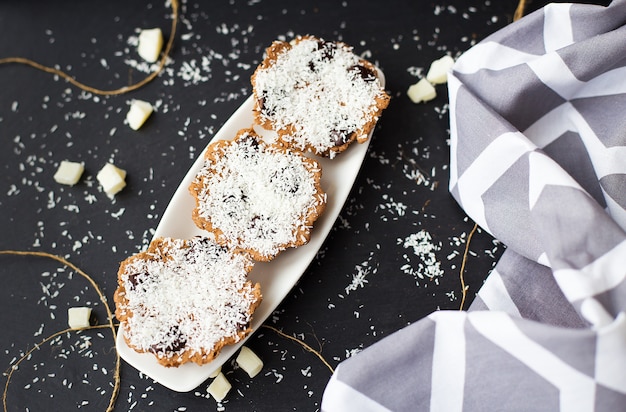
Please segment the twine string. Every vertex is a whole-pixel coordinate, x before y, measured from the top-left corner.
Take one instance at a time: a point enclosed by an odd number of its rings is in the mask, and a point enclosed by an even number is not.
[[[74,331],[106,328],[110,329],[115,343],[117,336],[115,325],[113,321],[113,314],[105,296],[93,278],[68,260],[60,256],[45,252],[34,251],[0,250],[0,255],[27,256],[48,258],[58,262],[68,267],[86,279],[94,289],[98,295],[106,310],[108,323],[105,325],[100,325],[90,326],[86,328],[78,329],[71,328],[56,332],[44,339],[29,350],[9,368],[6,374],[7,378],[2,397],[4,412],[8,411],[7,399],[9,387],[13,373],[17,370],[17,367],[35,351],[39,349],[42,345],[60,335]],[[115,351],[116,358],[114,372],[114,385],[109,404],[106,410],[108,412],[113,411],[121,383],[120,370],[121,361],[119,353]]]
[[[139,89],[153,80],[161,73],[165,66],[173,45],[176,33],[179,13],[178,0],[171,0],[172,16],[171,32],[157,69],[139,82],[119,88],[110,90],[105,90],[90,86],[79,81],[69,74],[61,70],[54,67],[44,65],[31,59],[23,57],[10,57],[0,58],[0,64],[19,64],[28,66],[44,72],[59,76],[78,88],[91,93],[101,95],[118,95]]]

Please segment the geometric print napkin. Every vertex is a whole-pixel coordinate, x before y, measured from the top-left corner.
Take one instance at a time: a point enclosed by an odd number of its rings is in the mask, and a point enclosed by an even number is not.
[[[450,105],[450,193],[475,223],[508,246],[467,312],[441,310],[385,338],[341,363],[328,383],[322,401],[322,411],[626,411],[626,0],[614,0],[608,7],[583,4],[551,4],[507,26],[468,50],[457,60],[448,78]]]

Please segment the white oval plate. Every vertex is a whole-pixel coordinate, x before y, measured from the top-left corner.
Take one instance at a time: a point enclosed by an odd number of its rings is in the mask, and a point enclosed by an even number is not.
[[[327,204],[324,212],[314,224],[310,240],[306,245],[285,250],[270,262],[257,262],[249,275],[251,281],[260,283],[263,300],[254,313],[251,325],[253,332],[259,328],[296,284],[318,252],[345,203],[364,160],[372,136],[363,144],[354,143],[345,151],[332,159],[316,157],[322,167],[321,187],[327,194]],[[122,335],[124,327],[120,327],[120,332],[117,336],[116,346],[119,354],[126,362],[165,387],[178,392],[189,392],[209,378],[210,375],[238,351],[247,338],[235,344],[223,348],[218,356],[210,363],[200,366],[194,363],[185,364],[179,367],[164,367],[157,362],[153,354],[145,353],[137,353],[127,345]],[[188,188],[197,173],[203,165],[205,149],[191,167],[174,194],[155,232],[155,237],[170,237],[186,239],[207,234],[195,225],[191,218],[195,200],[188,192]],[[221,128],[213,140],[232,139],[240,129],[250,127],[253,123],[253,99],[251,95]],[[257,132],[265,137],[270,133],[257,128]],[[384,86],[384,75],[379,70],[379,77]]]

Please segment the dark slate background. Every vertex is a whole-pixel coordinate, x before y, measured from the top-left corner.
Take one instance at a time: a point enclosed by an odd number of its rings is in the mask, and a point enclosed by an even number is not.
[[[459,273],[467,236],[473,225],[447,192],[449,147],[447,86],[437,86],[438,98],[425,104],[414,105],[406,96],[407,88],[425,74],[431,62],[446,53],[456,56],[511,21],[517,0],[436,1],[389,0],[376,2],[323,0],[291,2],[260,0],[183,1],[171,60],[157,80],[133,93],[108,97],[84,92],[55,76],[20,65],[0,65],[0,249],[35,250],[62,255],[92,276],[112,304],[118,263],[147,245],[172,194],[200,151],[251,92],[249,78],[267,46],[275,39],[290,39],[299,34],[312,34],[330,40],[343,40],[384,70],[392,100],[378,124],[368,155],[346,205],[322,249],[300,281],[267,323],[316,347],[333,367],[344,359],[437,309],[459,309],[461,296]],[[139,29],[160,27],[169,38],[172,13],[166,2],[108,0],[55,2],[30,0],[0,3],[0,57],[23,56],[66,71],[83,83],[103,89],[114,89],[147,76],[134,47]],[[330,371],[311,352],[263,327],[247,343],[265,362],[264,370],[252,380],[229,361],[223,369],[234,388],[220,405],[206,395],[207,382],[188,394],[171,392],[124,363],[116,410],[318,411]],[[105,410],[112,390],[115,345],[108,329],[63,335],[40,349],[15,372],[6,398],[9,410]],[[106,313],[95,292],[79,274],[44,258],[0,256],[1,362],[5,370],[38,341],[66,327],[67,307],[84,305],[93,306],[97,323],[106,323]],[[472,240],[465,274],[469,302],[506,247],[479,230]],[[111,201],[100,189],[94,175],[109,160],[128,172],[127,187]],[[148,100],[158,108],[141,130],[133,131],[123,122],[132,98]],[[87,170],[74,188],[56,184],[52,178],[61,160],[83,161]],[[415,250],[405,243],[419,236],[428,240]]]

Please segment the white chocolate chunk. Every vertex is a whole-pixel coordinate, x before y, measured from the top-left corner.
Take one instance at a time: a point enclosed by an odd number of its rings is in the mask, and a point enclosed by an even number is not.
[[[148,62],[152,63],[157,61],[163,45],[163,36],[160,28],[156,28],[152,29],[145,29],[140,32],[138,46],[137,50],[139,55]]]
[[[245,346],[242,346],[239,354],[236,359],[237,364],[252,378],[258,374],[261,370],[263,366],[263,362],[252,350]]]
[[[60,184],[69,185],[73,185],[77,183],[82,175],[84,168],[83,163],[73,162],[64,160],[60,164],[56,172],[53,177],[56,182]]]
[[[131,104],[129,110],[127,114],[126,119],[130,127],[134,130],[138,130],[146,121],[153,111],[152,105],[148,102],[134,99]]]
[[[68,324],[70,328],[75,329],[81,329],[86,328],[90,326],[90,318],[92,309],[88,307],[73,307],[68,309]]]
[[[432,62],[428,72],[426,78],[430,83],[435,84],[442,84],[447,82],[447,76],[449,71],[454,64],[454,59],[449,55],[445,55],[439,59]]]
[[[110,163],[107,163],[98,173],[96,177],[103,189],[106,194],[111,198],[126,186],[125,178],[126,176],[126,171],[117,167]]]
[[[220,366],[215,370],[207,377],[212,378],[218,377],[217,376],[218,374],[222,372],[221,371],[222,367]]]
[[[410,98],[413,103],[417,103],[430,101],[436,97],[436,91],[433,85],[424,78],[418,82],[410,86],[407,92],[408,97]]]
[[[208,387],[207,392],[217,400],[215,401],[221,402],[226,396],[232,386],[226,378],[223,373],[220,372]]]

